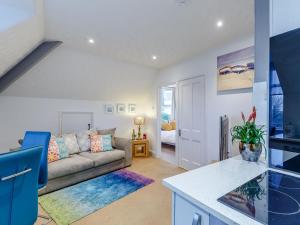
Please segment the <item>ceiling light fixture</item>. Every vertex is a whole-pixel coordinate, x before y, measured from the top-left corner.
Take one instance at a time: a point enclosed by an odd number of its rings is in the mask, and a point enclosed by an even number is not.
[[[175,3],[179,6],[184,6],[188,4],[189,0],[175,0]]]
[[[152,58],[153,60],[157,60],[157,56],[153,55]]]
[[[89,40],[88,38],[88,42],[91,44],[94,44],[95,43],[94,39],[90,38]]]
[[[217,23],[217,27],[222,27],[223,25],[223,21],[219,20]]]

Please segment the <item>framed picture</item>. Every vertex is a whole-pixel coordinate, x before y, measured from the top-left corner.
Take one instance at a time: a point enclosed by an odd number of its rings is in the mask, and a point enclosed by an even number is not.
[[[113,114],[114,112],[114,105],[110,104],[106,104],[104,109],[106,114]]]
[[[126,111],[126,105],[124,104],[117,104],[117,113],[125,113]]]
[[[136,111],[136,104],[129,104],[128,109],[129,113],[135,113]]]
[[[250,47],[217,57],[218,79],[218,91],[222,91],[238,89],[251,88],[253,87],[254,73],[255,73],[254,69],[254,46]]]

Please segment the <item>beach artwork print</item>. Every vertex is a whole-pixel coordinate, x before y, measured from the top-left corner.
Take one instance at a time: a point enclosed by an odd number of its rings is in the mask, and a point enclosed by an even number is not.
[[[255,73],[254,66],[254,46],[247,48],[217,57],[218,79],[218,91],[222,91],[238,89],[251,88],[253,87],[254,73]]]

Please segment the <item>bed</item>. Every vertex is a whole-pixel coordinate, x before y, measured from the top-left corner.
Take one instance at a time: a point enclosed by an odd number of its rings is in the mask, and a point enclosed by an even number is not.
[[[161,130],[161,143],[164,144],[175,146],[176,144],[176,130],[167,131],[163,130]]]

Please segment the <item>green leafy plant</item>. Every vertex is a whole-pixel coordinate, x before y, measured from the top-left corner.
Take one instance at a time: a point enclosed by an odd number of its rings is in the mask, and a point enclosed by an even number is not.
[[[250,144],[250,146],[255,147],[252,145],[262,145],[265,149],[265,143],[264,136],[266,133],[264,129],[264,126],[257,126],[255,122],[256,118],[256,109],[254,106],[252,112],[250,115],[248,119],[249,120],[246,120],[243,112],[241,114],[243,122],[243,124],[234,126],[231,130],[232,142],[237,141],[241,142],[243,144]]]
[[[260,184],[264,179],[265,178],[265,174],[264,174],[248,182],[235,190],[238,193],[240,193],[247,198],[248,201],[253,202],[257,199],[257,200],[261,200],[264,194],[265,195],[266,195],[266,191]]]

